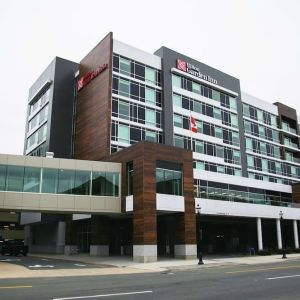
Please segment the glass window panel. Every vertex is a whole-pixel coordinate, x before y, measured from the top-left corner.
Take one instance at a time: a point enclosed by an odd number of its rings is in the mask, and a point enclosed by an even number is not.
[[[40,189],[40,176],[41,170],[40,168],[30,167],[25,167],[24,182],[23,192],[29,192],[38,193]]]
[[[264,120],[263,115],[263,111],[262,111],[258,109],[257,110],[257,117],[258,121],[259,121],[263,122]]]
[[[174,94],[173,95],[173,105],[178,107],[182,107],[182,100],[181,96]]]
[[[249,116],[250,114],[250,110],[249,105],[243,103],[243,113],[245,116]]]
[[[76,170],[75,175],[75,180],[74,185],[73,194],[82,195],[89,195],[90,193],[90,178],[91,174],[90,171],[84,171]]]
[[[194,109],[193,110],[198,113],[202,113],[202,104],[200,102],[196,101],[195,100],[193,104],[194,108],[193,106]]]
[[[221,110],[218,108],[214,107],[213,111],[214,115],[214,118],[221,120],[222,116],[221,118]]]
[[[120,101],[119,99],[119,117],[125,119],[129,120],[129,104],[128,102]]]
[[[237,115],[233,114],[231,114],[231,125],[234,127],[238,127],[238,120]]]
[[[271,125],[272,125],[277,127],[277,123],[276,116],[275,115],[271,115]]]
[[[240,164],[240,151],[238,151],[234,150],[233,152],[234,160],[235,164]]]
[[[246,120],[244,120],[245,133],[246,132],[251,133],[251,122],[250,122]]]
[[[265,137],[265,127],[259,125],[259,136],[261,137]]]
[[[181,78],[179,76],[173,75],[172,76],[172,85],[177,87],[181,88]]]
[[[6,189],[7,191],[11,191],[22,192],[23,190],[24,171],[24,167],[16,166],[9,166],[11,165],[7,166],[7,178]]]
[[[205,166],[204,162],[196,162],[196,169],[201,170],[205,170]]]
[[[232,97],[229,97],[230,108],[236,110],[237,108],[236,99]]]
[[[146,131],[145,136],[145,138],[146,140],[155,142],[157,141],[157,137],[155,132],[150,131]]]
[[[42,193],[53,193],[53,194],[57,193],[58,177],[58,170],[56,169],[52,169],[44,168],[42,174]]]
[[[146,67],[145,72],[145,80],[146,82],[150,82],[155,84],[156,82],[155,74],[156,74],[155,70],[150,68]]]
[[[130,61],[124,58],[120,57],[120,73],[127,75],[131,76],[130,75],[130,71],[131,67]]]
[[[75,172],[74,170],[70,170],[60,169],[58,172],[59,176],[57,193],[60,194],[72,194],[74,187]]]
[[[220,173],[225,173],[225,167],[220,165],[218,165],[217,168],[217,172]]]
[[[202,153],[204,153],[204,142],[202,141],[195,141],[195,152]]]
[[[216,153],[217,157],[224,158],[224,148],[221,146],[216,146]]]
[[[119,81],[119,94],[123,96],[129,97],[130,91],[130,86],[129,81],[121,79]]]
[[[215,137],[218,138],[223,139],[223,131],[221,127],[215,127]]]
[[[242,173],[240,169],[235,169],[235,176],[242,176]]]
[[[146,86],[145,91],[145,102],[150,103],[156,105],[156,91],[153,89],[147,88]]]
[[[246,138],[246,148],[252,150],[252,140],[250,138]]]
[[[146,109],[145,120],[145,122],[147,125],[156,126],[156,113],[155,111],[150,109]]]
[[[106,196],[110,196],[117,197],[119,192],[118,193],[119,185],[119,173],[106,172],[105,177],[106,182],[105,189],[105,194]]]
[[[220,102],[220,92],[216,91],[217,90],[212,90],[212,99],[216,100],[216,101]]]
[[[182,117],[178,115],[174,115],[174,126],[182,128],[183,123],[182,121]]]
[[[182,172],[173,171],[173,194],[176,195],[182,195]]]
[[[105,187],[106,183],[105,172],[93,172],[92,177],[92,195],[97,196],[105,196]]]
[[[175,136],[174,139],[174,145],[177,147],[184,148],[184,142],[183,137],[179,136]]]
[[[119,125],[118,128],[118,141],[121,142],[125,143],[129,143],[129,127],[124,125]]]
[[[254,157],[252,156],[247,155],[247,163],[249,167],[254,167]]]
[[[7,167],[4,165],[0,165],[0,191],[5,191],[6,183],[6,171]]]
[[[201,88],[200,84],[193,82],[192,83],[192,91],[199,94],[201,93]]]
[[[266,159],[262,159],[262,170],[264,171],[268,171],[268,161]]]
[[[265,142],[260,142],[260,150],[261,154],[267,154],[267,146]]]

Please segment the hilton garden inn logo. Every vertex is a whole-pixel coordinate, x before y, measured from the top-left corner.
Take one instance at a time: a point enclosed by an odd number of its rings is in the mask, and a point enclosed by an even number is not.
[[[176,67],[177,69],[190,74],[194,76],[198,77],[204,80],[214,84],[218,84],[216,79],[213,78],[208,75],[205,75],[200,72],[200,69],[192,64],[186,62],[180,59],[177,59],[176,62]]]

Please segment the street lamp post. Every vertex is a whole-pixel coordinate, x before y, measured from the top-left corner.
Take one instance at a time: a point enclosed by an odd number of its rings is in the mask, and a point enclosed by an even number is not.
[[[198,260],[198,265],[203,265],[204,263],[202,258],[202,254],[200,250],[200,236],[201,238],[200,229],[200,220],[201,208],[199,204],[197,204],[196,213],[197,211],[198,223],[199,223],[198,230],[198,238],[197,242],[198,256],[199,262]]]
[[[284,215],[282,211],[279,212],[280,222],[281,231],[282,247],[282,259],[286,259],[287,258],[284,246],[283,230],[283,215]]]

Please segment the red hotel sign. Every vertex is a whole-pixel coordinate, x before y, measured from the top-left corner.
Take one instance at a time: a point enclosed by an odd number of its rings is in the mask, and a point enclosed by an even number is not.
[[[80,78],[77,83],[77,91],[79,91],[91,81],[106,69],[107,69],[108,65],[109,64],[104,64],[100,66],[95,70],[89,72],[85,75]]]

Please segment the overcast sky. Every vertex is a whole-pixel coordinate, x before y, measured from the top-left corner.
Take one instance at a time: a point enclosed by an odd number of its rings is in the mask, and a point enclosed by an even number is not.
[[[259,98],[271,102],[280,101],[300,111],[300,96],[297,91],[300,85],[300,0],[242,0],[238,1],[228,0],[152,0],[148,1],[128,0],[95,1],[89,0],[25,0],[0,0],[0,34],[1,38],[0,49],[0,153],[22,154],[25,128],[26,107],[29,88],[54,57],[58,56],[78,62],[111,30],[114,34],[114,38],[152,53],[162,46],[166,46],[240,79],[242,90]]]

